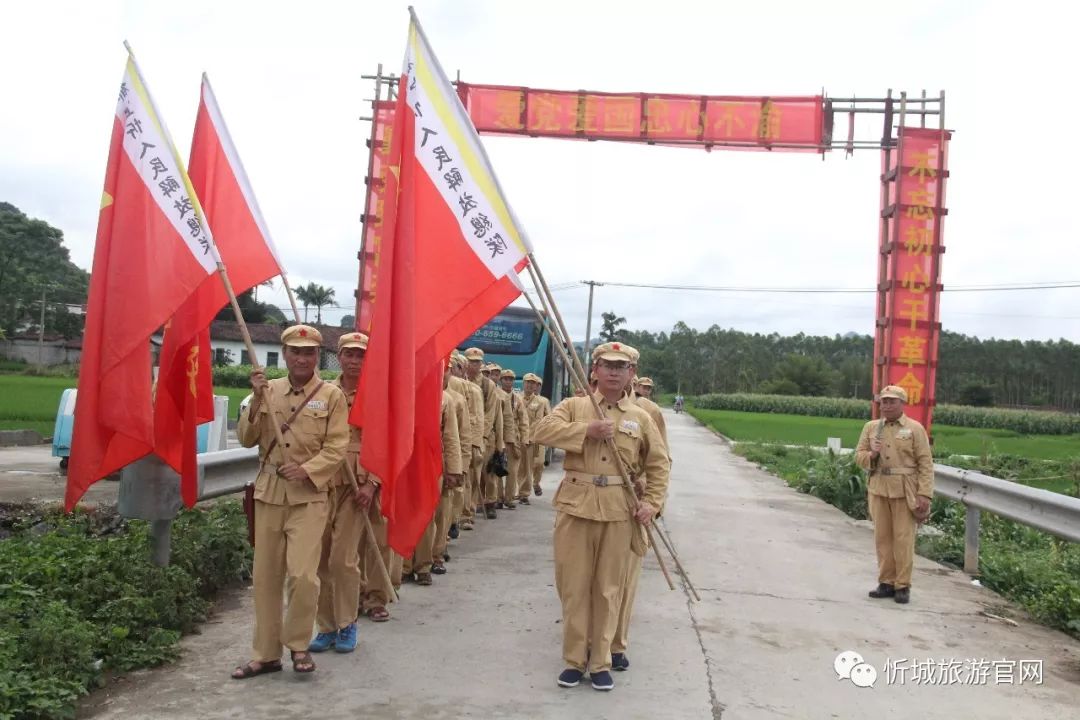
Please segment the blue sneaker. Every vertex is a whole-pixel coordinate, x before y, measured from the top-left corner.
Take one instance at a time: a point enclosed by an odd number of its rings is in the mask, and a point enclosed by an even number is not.
[[[615,671],[625,671],[629,669],[630,663],[625,653],[612,653],[612,669]]]
[[[357,628],[355,622],[339,630],[338,633],[335,648],[336,652],[343,653],[353,652],[357,644]]]
[[[338,632],[320,632],[310,644],[308,648],[309,652],[324,652],[334,646],[338,639]]]
[[[558,677],[557,682],[559,686],[567,688],[576,687],[580,682],[584,674],[583,672],[574,668],[566,668]]]
[[[595,673],[590,673],[592,687],[597,690],[606,691],[611,691],[614,687],[614,682],[611,674],[608,670]]]

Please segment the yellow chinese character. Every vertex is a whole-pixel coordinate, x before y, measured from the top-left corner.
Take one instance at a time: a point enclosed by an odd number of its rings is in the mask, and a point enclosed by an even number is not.
[[[757,124],[757,135],[759,139],[766,140],[777,140],[780,138],[781,118],[782,112],[771,100],[767,100],[762,107]]]
[[[646,125],[646,130],[649,134],[670,132],[671,128],[668,120],[669,108],[668,101],[658,98],[650,98],[646,100],[646,117],[644,121]]]
[[[522,129],[522,122],[521,118],[524,105],[524,97],[521,91],[508,91],[496,91],[494,100],[495,112],[494,127],[498,129],[507,129],[518,130]]]
[[[688,136],[698,136],[702,131],[705,121],[705,113],[698,108],[692,108],[688,106],[684,106],[678,110],[678,124],[681,130]]]
[[[714,131],[723,131],[724,137],[731,138],[735,130],[743,130],[746,126],[745,120],[740,115],[736,113],[740,106],[736,104],[724,103],[719,106],[723,109],[714,126]]]
[[[908,306],[907,311],[903,310],[899,313],[899,317],[905,319],[910,319],[910,329],[914,330],[917,326],[917,320],[928,320],[928,301],[924,298],[903,298],[903,304]]]
[[[909,225],[905,230],[904,245],[905,250],[910,254],[930,256],[933,244],[933,230],[924,226]]]
[[[915,164],[908,174],[911,177],[917,177],[920,184],[924,184],[928,178],[936,178],[937,174],[937,170],[930,166],[930,152],[912,152],[911,156]]]
[[[586,96],[583,101],[579,99],[578,106],[578,111],[575,130],[589,133],[597,133],[600,129],[598,107],[597,109],[598,98]]]
[[[385,201],[381,194],[377,199],[374,211],[374,216],[372,220],[372,227],[377,228],[381,226],[383,218]]]
[[[617,134],[630,134],[636,131],[635,114],[641,103],[636,98],[604,98],[603,113],[601,131],[606,133]]]
[[[933,216],[933,207],[934,198],[932,193],[924,189],[916,189],[908,192],[908,202],[909,206],[906,213],[908,218],[919,220],[931,219]]]
[[[909,368],[917,364],[921,365],[926,364],[926,358],[925,353],[926,349],[927,339],[914,336],[900,336],[901,347],[897,362],[906,364]]]
[[[560,104],[557,99],[551,96],[540,94],[532,94],[529,99],[531,119],[528,130],[546,132],[557,132],[563,129],[559,120]]]
[[[920,402],[925,385],[909,370],[906,375],[895,383],[904,389],[908,396],[908,404],[916,404]]]
[[[393,134],[393,125],[387,125],[384,130],[380,147],[380,151],[385,154],[388,154],[390,150]]]
[[[923,268],[923,263],[920,261],[910,270],[904,273],[902,280],[902,286],[909,291],[920,294],[926,292],[929,286],[929,277]]]

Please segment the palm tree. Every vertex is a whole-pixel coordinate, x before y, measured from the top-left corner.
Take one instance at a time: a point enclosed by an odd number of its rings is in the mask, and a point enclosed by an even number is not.
[[[310,281],[307,285],[298,287],[295,292],[297,299],[303,304],[305,311],[305,322],[307,319],[307,309],[311,306],[317,307],[317,316],[316,323],[321,325],[321,311],[322,307],[330,305],[333,303],[335,295],[335,289],[318,285]]]

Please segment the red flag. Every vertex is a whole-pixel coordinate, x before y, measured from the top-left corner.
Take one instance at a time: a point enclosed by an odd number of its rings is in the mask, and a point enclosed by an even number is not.
[[[190,158],[189,176],[215,237],[217,248],[235,292],[239,294],[281,273],[280,265],[265,222],[208,80],[204,74]],[[172,318],[163,341],[155,407],[155,452],[180,474],[183,501],[190,507],[197,502],[196,425],[213,420],[213,398],[209,330],[210,322],[229,300],[221,278],[217,273],[206,279]]]
[[[431,519],[439,498],[438,477],[442,471],[440,413],[444,359],[456,345],[521,293],[511,278],[516,268],[524,267],[528,245],[504,197],[465,110],[426,42],[414,16],[394,119],[371,334],[359,395],[349,421],[365,429],[361,464],[382,480],[383,512],[388,518],[388,542],[400,555],[409,556]]]
[[[65,503],[70,511],[92,483],[151,452],[154,446],[150,338],[216,267],[212,237],[200,218],[198,203],[176,149],[153,104],[133,59],[129,57],[115,114],[89,292]]]

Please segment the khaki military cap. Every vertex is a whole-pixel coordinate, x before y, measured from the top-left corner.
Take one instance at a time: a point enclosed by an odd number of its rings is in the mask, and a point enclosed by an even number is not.
[[[542,385],[542,378],[536,374],[529,372],[531,373],[526,373],[523,377],[523,382],[533,381]]]
[[[338,340],[338,352],[347,347],[353,347],[366,350],[368,345],[368,335],[358,332],[353,332],[341,335]]]
[[[879,394],[879,400],[885,398],[893,398],[898,399],[907,404],[908,398],[907,393],[902,387],[894,385],[890,385],[883,388]]]
[[[592,356],[594,361],[601,359],[613,361],[625,361],[631,363],[635,363],[639,355],[638,351],[631,347],[625,344],[616,342],[608,342],[600,345],[593,349]]]
[[[647,386],[651,388],[655,385],[651,379],[647,377],[643,377],[637,380],[637,385]]]
[[[501,378],[508,377],[516,379],[516,373],[511,369],[505,369],[501,371],[500,376]]]
[[[464,366],[467,362],[465,358],[460,354],[455,352],[451,354],[449,362],[450,366],[459,367]]]
[[[491,363],[487,366],[489,370],[490,370],[501,373],[502,369],[503,368],[499,365],[495,363]]]
[[[282,345],[297,347],[321,347],[323,339],[320,331],[310,325],[299,324],[288,327],[284,330],[281,336]]]
[[[484,352],[479,348],[474,347],[466,350],[463,356],[468,360],[484,360]]]

